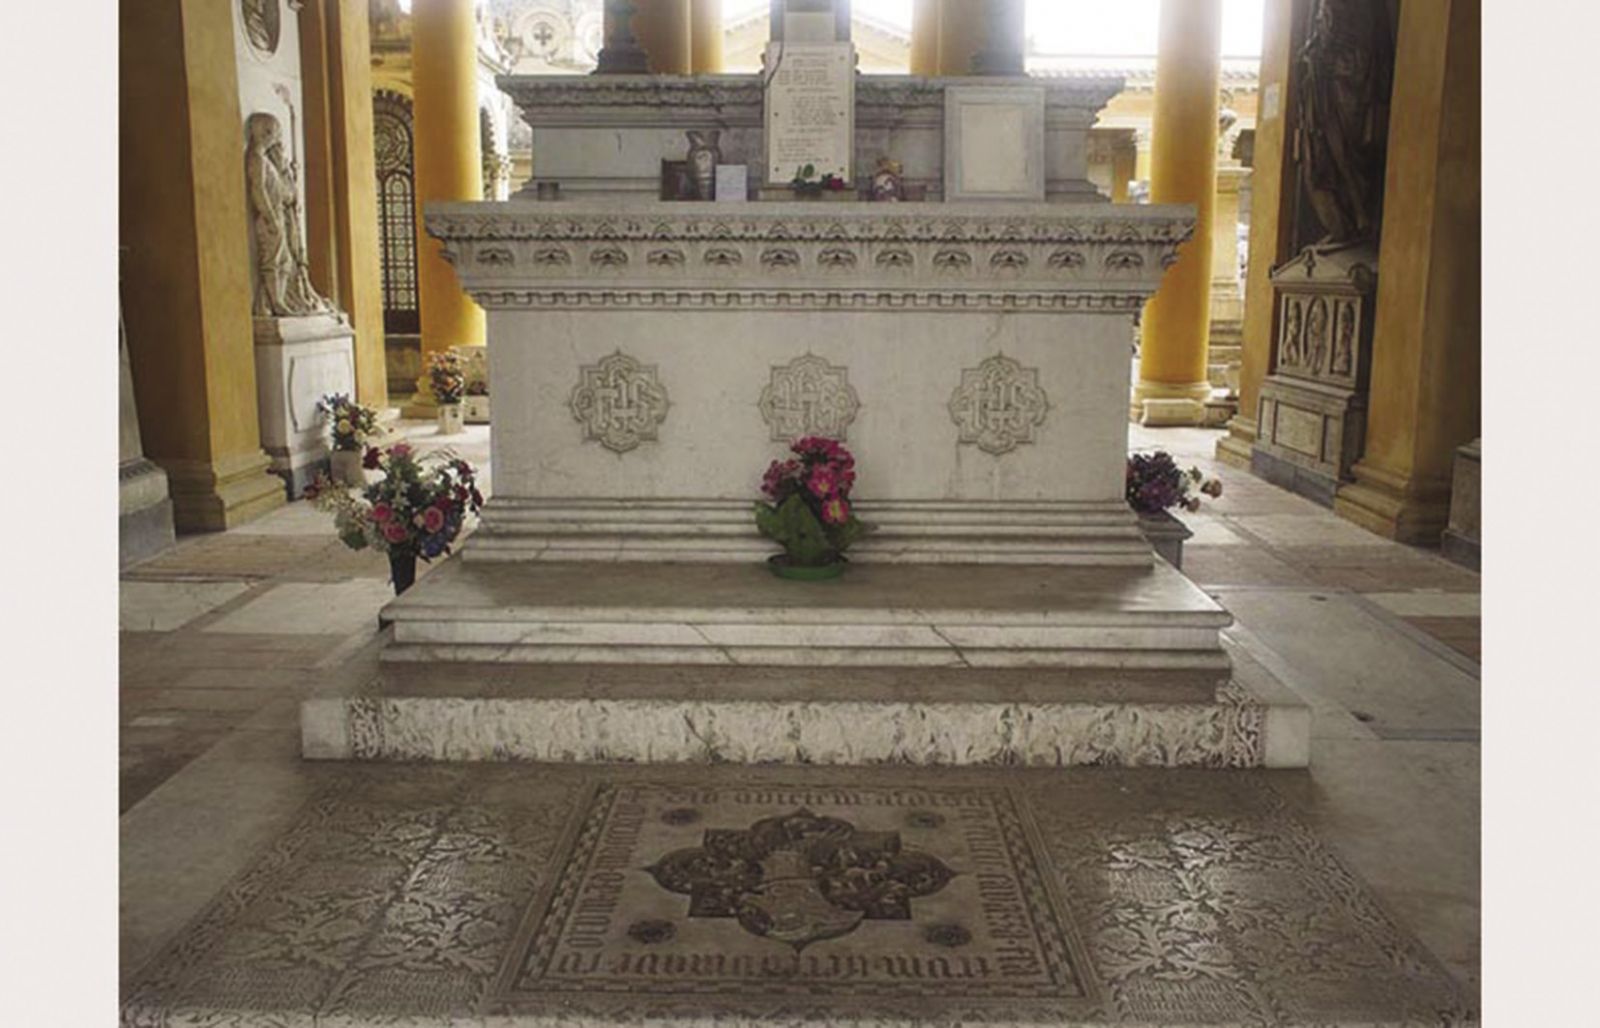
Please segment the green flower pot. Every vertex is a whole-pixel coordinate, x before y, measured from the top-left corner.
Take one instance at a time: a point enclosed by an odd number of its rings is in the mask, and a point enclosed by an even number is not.
[[[779,554],[768,558],[768,565],[774,574],[781,578],[803,581],[819,581],[837,578],[843,573],[845,562],[841,560],[822,565],[803,565],[790,563],[787,555]]]

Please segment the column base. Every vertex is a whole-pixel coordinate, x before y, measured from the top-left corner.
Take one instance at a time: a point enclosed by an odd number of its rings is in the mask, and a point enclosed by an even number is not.
[[[1179,384],[1173,384],[1141,380],[1134,386],[1129,415],[1143,425],[1159,427],[1199,426],[1208,423],[1207,406],[1213,395],[1213,388],[1209,381]]]
[[[233,455],[214,461],[158,460],[159,465],[167,473],[171,489],[175,529],[180,532],[223,531],[261,516],[287,503],[282,479],[269,473],[269,460],[265,453],[257,451],[250,454]]]
[[[1226,425],[1229,434],[1219,440],[1215,449],[1215,456],[1217,460],[1228,465],[1248,471],[1251,467],[1253,446],[1257,437],[1257,426],[1255,420],[1236,415]]]
[[[167,476],[158,466],[146,459],[141,458],[123,463],[119,468],[119,566],[124,567],[154,555],[173,545],[175,540],[173,505],[169,497]]]
[[[1412,478],[1358,462],[1353,469],[1356,481],[1341,485],[1335,498],[1334,509],[1337,514],[1375,533],[1398,542],[1431,546],[1437,545],[1448,523],[1451,484],[1445,479],[1428,480]]]

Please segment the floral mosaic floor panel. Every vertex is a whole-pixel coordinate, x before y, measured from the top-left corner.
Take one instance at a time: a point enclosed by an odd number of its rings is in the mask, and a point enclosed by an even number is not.
[[[130,1026],[331,1025],[837,1024],[1450,1025],[1473,1023],[1469,999],[1305,826],[1290,816],[1266,772],[970,771],[625,767],[343,766],[291,827],[125,987],[123,1023]]]

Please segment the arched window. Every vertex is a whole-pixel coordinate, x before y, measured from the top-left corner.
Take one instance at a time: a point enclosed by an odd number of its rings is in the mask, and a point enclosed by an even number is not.
[[[381,90],[374,93],[374,132],[380,235],[385,333],[412,334],[420,332],[417,280],[417,251],[413,149],[413,109],[411,99],[393,91]]]

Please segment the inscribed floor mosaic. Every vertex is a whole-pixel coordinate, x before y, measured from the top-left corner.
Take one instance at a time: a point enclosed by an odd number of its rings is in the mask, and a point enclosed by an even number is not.
[[[1473,1023],[1455,983],[1288,810],[1265,772],[875,770],[867,783],[852,769],[341,766],[285,833],[127,984],[123,1023],[130,1026],[457,1025],[891,1023],[1368,1025]]]

